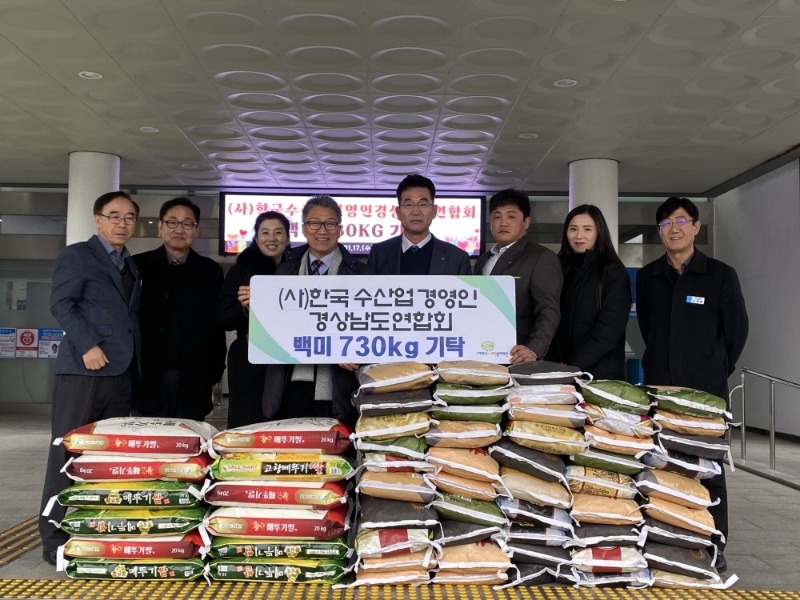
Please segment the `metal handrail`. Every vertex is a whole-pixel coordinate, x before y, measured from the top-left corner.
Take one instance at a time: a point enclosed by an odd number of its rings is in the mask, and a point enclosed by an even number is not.
[[[793,382],[785,379],[773,376],[744,367],[741,370],[740,379],[741,383],[732,389],[728,399],[732,401],[733,393],[741,389],[742,422],[740,444],[741,442],[741,459],[746,461],[746,434],[747,430],[746,426],[745,379],[745,375],[749,374],[769,381],[769,440],[770,470],[775,471],[776,462],[775,459],[775,439],[776,435],[775,418],[775,384],[777,383],[795,389],[800,390],[800,383]]]

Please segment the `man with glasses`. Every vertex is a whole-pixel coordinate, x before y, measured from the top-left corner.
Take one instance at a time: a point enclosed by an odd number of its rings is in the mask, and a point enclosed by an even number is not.
[[[133,234],[139,208],[126,192],[116,191],[101,195],[94,203],[93,210],[97,234],[87,241],[69,245],[58,254],[52,276],[51,313],[66,333],[55,361],[55,379],[53,388],[51,422],[52,439],[61,438],[73,429],[105,418],[129,416],[131,407],[132,379],[139,374],[141,343],[138,314],[141,295],[141,286],[136,267],[125,245]],[[40,515],[52,497],[71,485],[72,480],[60,471],[69,457],[63,445],[50,446],[45,477]],[[38,525],[45,562],[55,566],[57,548],[67,541],[68,535],[52,524],[63,519],[66,510],[55,502],[48,516],[40,516]]]
[[[430,231],[431,224],[436,215],[437,209],[435,205],[435,187],[432,181],[424,176],[413,174],[405,177],[397,187],[396,194],[398,202],[397,217],[403,228],[403,234],[373,245],[368,260],[368,265],[379,275],[467,275],[471,273],[470,258],[465,251],[451,244],[435,238]]]
[[[682,386],[702,390],[728,400],[728,380],[743,349],[748,333],[748,318],[737,274],[733,268],[702,253],[693,245],[701,227],[697,206],[687,198],[669,197],[656,211],[656,223],[666,254],[642,268],[637,275],[636,292],[638,322],[646,345],[643,362],[645,384]],[[710,508],[718,530],[728,537],[727,497],[724,469],[720,475],[702,481],[714,500],[719,498],[721,503]],[[720,573],[727,568],[723,540],[714,539],[719,551],[716,565]]]
[[[359,367],[354,364],[330,365],[271,365],[267,367],[262,407],[265,420],[276,418],[315,417],[332,417],[353,427],[357,417],[351,402],[351,396],[357,387],[357,382],[353,372]],[[342,214],[338,203],[329,195],[318,195],[309,199],[302,209],[302,230],[308,244],[292,249],[290,261],[279,264],[276,275],[360,275],[373,274],[372,269],[360,262],[338,243],[341,233]]]
[[[211,259],[201,255],[191,248],[199,233],[200,208],[188,198],[178,197],[164,203],[159,210],[158,232],[163,244],[156,249],[134,256],[142,282],[142,302],[140,316],[142,328],[143,358],[142,379],[136,390],[134,405],[135,410],[145,416],[188,418],[201,421],[212,409],[212,390],[224,372],[226,348],[224,331],[214,323],[213,316],[223,277],[222,268]]]

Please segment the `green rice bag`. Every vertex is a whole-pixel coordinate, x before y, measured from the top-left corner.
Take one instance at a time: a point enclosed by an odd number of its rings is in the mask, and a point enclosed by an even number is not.
[[[625,381],[613,380],[597,380],[590,382],[583,380],[578,380],[581,388],[581,392],[586,402],[624,412],[641,415],[647,414],[651,406],[650,398],[643,390]]]
[[[247,558],[270,559],[312,560],[329,559],[343,560],[349,557],[351,552],[343,535],[328,541],[304,540],[275,540],[247,538],[219,537],[214,537],[211,546],[210,557],[215,559],[236,560]]]
[[[451,493],[445,493],[435,499],[432,504],[441,518],[481,525],[503,526],[507,523],[507,519],[494,501],[478,500]]]
[[[215,580],[250,581],[284,582],[293,583],[335,583],[341,579],[347,570],[344,561],[330,559],[316,560],[270,560],[250,558],[237,559],[233,558],[211,560],[209,564],[209,574]]]
[[[694,389],[669,386],[645,386],[645,391],[659,408],[679,414],[701,417],[722,417],[727,416],[727,405],[725,399],[703,391]]]
[[[198,558],[190,559],[153,560],[138,559],[115,560],[104,558],[97,559],[83,558],[75,558],[69,562],[66,568],[67,576],[74,579],[142,580],[172,581],[177,580],[187,581],[195,579],[202,575],[204,568],[204,561]]]
[[[493,404],[491,405],[474,406],[468,405],[449,405],[445,407],[437,407],[431,412],[431,416],[435,419],[440,420],[468,421],[478,421],[496,424],[500,423],[506,410],[506,405],[501,405]]]
[[[191,508],[199,505],[202,497],[197,486],[187,482],[148,481],[146,482],[113,482],[77,483],[63,490],[58,496],[58,502],[63,506],[78,508],[93,508],[97,507],[122,509],[135,508],[157,509],[176,508]]]
[[[620,454],[591,448],[587,448],[584,452],[572,456],[572,462],[577,465],[599,469],[603,469],[617,473],[628,475],[637,475],[645,466],[637,459],[629,455]]]
[[[438,382],[433,395],[434,399],[442,401],[449,405],[478,405],[497,404],[504,401],[510,390],[510,385],[505,385],[501,387],[494,385],[475,385],[448,383]]]
[[[145,510],[141,509],[112,510],[96,509],[80,509],[68,514],[61,522],[60,528],[71,535],[130,537],[177,535],[189,532],[200,525],[205,515],[205,508]]]
[[[295,454],[287,453],[232,453],[220,456],[210,467],[210,471],[215,479],[228,480],[266,479],[280,481],[340,481],[349,477],[353,471],[353,466],[343,456],[314,453]]]
[[[408,457],[417,460],[424,460],[427,452],[428,446],[424,438],[412,436],[402,436],[397,438],[382,440],[372,440],[360,439],[356,440],[355,445],[356,449],[363,453],[370,452],[376,452],[385,453]]]

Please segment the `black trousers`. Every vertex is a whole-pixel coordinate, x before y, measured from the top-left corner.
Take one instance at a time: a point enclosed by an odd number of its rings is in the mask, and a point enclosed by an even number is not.
[[[167,368],[156,372],[147,373],[144,380],[134,386],[136,395],[134,408],[141,416],[192,419],[198,421],[203,421],[213,408],[212,397],[213,385],[206,383],[194,374],[188,374],[178,369]]]
[[[714,519],[716,529],[720,531],[725,537],[725,543],[717,536],[712,537],[713,541],[720,551],[724,550],[729,532],[728,527],[728,511],[727,490],[724,465],[721,460],[719,465],[723,468],[721,474],[708,479],[701,480],[702,485],[709,491],[712,502],[718,498],[721,500],[718,505],[710,507],[709,510]]]
[[[52,401],[51,428],[52,440],[63,437],[73,429],[105,418],[128,416],[131,408],[132,388],[131,368],[124,374],[112,376],[56,375]],[[66,542],[69,536],[49,521],[61,522],[67,510],[55,502],[48,517],[41,515],[51,498],[74,483],[72,479],[60,471],[73,454],[69,453],[63,445],[50,446],[43,490],[39,521],[38,525],[44,551],[52,551]]]

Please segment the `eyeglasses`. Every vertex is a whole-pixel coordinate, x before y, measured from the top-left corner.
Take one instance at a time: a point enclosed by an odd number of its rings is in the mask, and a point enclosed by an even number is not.
[[[177,229],[179,223],[183,229],[189,231],[196,227],[198,223],[188,220],[180,221],[172,219],[166,221],[162,220],[161,222],[165,224],[169,229]]]
[[[693,219],[681,217],[673,221],[668,219],[663,221],[659,222],[657,226],[660,230],[668,230],[675,226],[681,230],[685,228],[687,224],[693,223],[696,221]]]
[[[101,216],[107,218],[111,224],[117,225],[124,221],[125,225],[133,225],[137,222],[137,217],[132,215],[121,216],[112,214],[113,215],[107,215],[100,213],[96,213],[97,216]]]
[[[425,210],[430,208],[434,205],[432,202],[422,201],[418,203],[408,202],[404,202],[400,204],[400,208],[407,210],[411,210],[416,209]]]
[[[318,231],[324,226],[325,230],[332,232],[337,229],[341,225],[335,221],[308,221],[303,224],[313,231]]]

